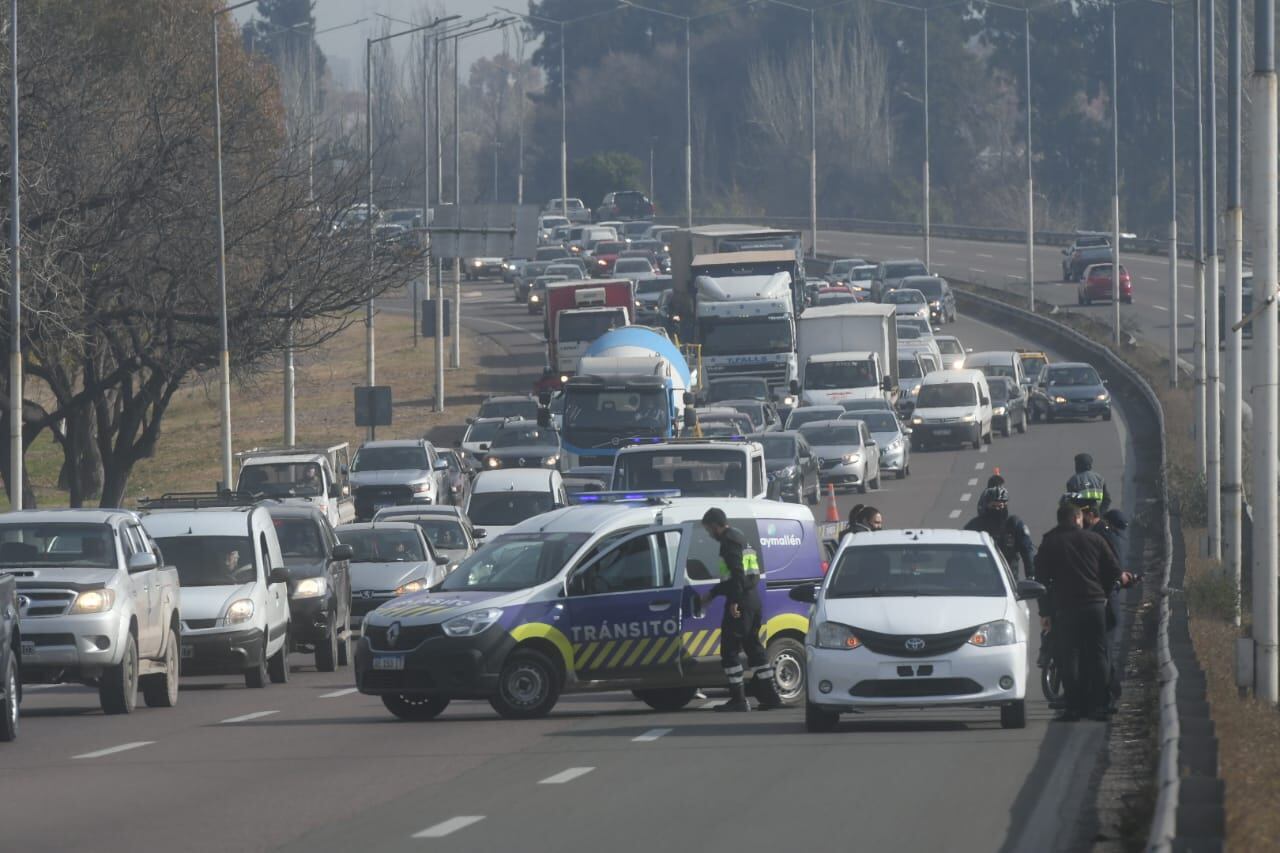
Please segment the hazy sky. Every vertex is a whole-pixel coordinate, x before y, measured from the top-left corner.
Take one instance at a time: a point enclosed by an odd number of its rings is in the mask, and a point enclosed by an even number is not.
[[[339,26],[361,18],[369,18],[363,24],[318,35],[318,45],[333,62],[331,66],[338,80],[350,86],[363,81],[365,38],[380,33],[383,21],[376,13],[414,21],[425,4],[434,9],[443,7],[447,14],[460,14],[465,19],[496,11],[496,4],[490,0],[433,0],[428,4],[421,0],[316,0],[314,11],[318,30]],[[502,33],[497,32],[472,37],[461,42],[462,68],[466,70],[475,59],[500,53],[503,45]],[[521,12],[528,8],[527,0],[498,1],[503,5]],[[250,5],[236,13],[238,20],[243,21],[255,16],[256,5]],[[406,50],[410,37],[402,40],[399,50]],[[526,57],[532,53],[531,45],[526,51]]]

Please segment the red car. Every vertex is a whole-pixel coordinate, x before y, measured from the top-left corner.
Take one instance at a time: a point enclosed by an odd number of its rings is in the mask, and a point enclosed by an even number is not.
[[[831,286],[818,288],[812,301],[815,306],[822,306],[855,303],[859,301],[853,291],[846,285],[835,285]]]
[[[1112,265],[1108,263],[1090,265],[1078,286],[1078,304],[1087,305],[1098,299],[1108,301],[1112,299]],[[1131,304],[1133,300],[1133,291],[1130,273],[1122,264],[1120,268],[1119,294],[1121,302]]]
[[[613,267],[620,253],[627,249],[627,244],[622,241],[601,241],[594,246],[588,259],[588,266],[590,274],[594,277],[604,277],[612,274]]]

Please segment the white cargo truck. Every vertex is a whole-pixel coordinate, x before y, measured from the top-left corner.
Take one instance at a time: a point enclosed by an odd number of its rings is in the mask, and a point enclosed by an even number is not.
[[[881,397],[894,404],[898,393],[897,359],[898,345],[894,306],[870,303],[810,307],[798,320],[798,358],[801,377],[792,390],[805,405],[841,404],[848,401]]]

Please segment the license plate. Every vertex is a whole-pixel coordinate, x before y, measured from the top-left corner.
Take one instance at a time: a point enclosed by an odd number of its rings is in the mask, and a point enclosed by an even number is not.
[[[195,645],[181,645],[181,658],[185,659],[194,658],[195,654]]]
[[[944,429],[937,429],[933,430],[933,434],[939,436],[947,436],[951,434],[951,429],[948,428]]]
[[[400,655],[382,655],[373,657],[373,670],[404,670],[404,656]]]
[[[34,641],[25,640],[21,642],[21,654],[24,656],[34,655],[36,651],[36,645]]]

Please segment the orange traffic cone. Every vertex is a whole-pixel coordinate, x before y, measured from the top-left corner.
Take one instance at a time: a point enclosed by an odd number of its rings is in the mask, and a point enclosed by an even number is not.
[[[840,523],[841,519],[837,505],[834,488],[834,484],[829,484],[829,501],[826,514],[826,522]]]

